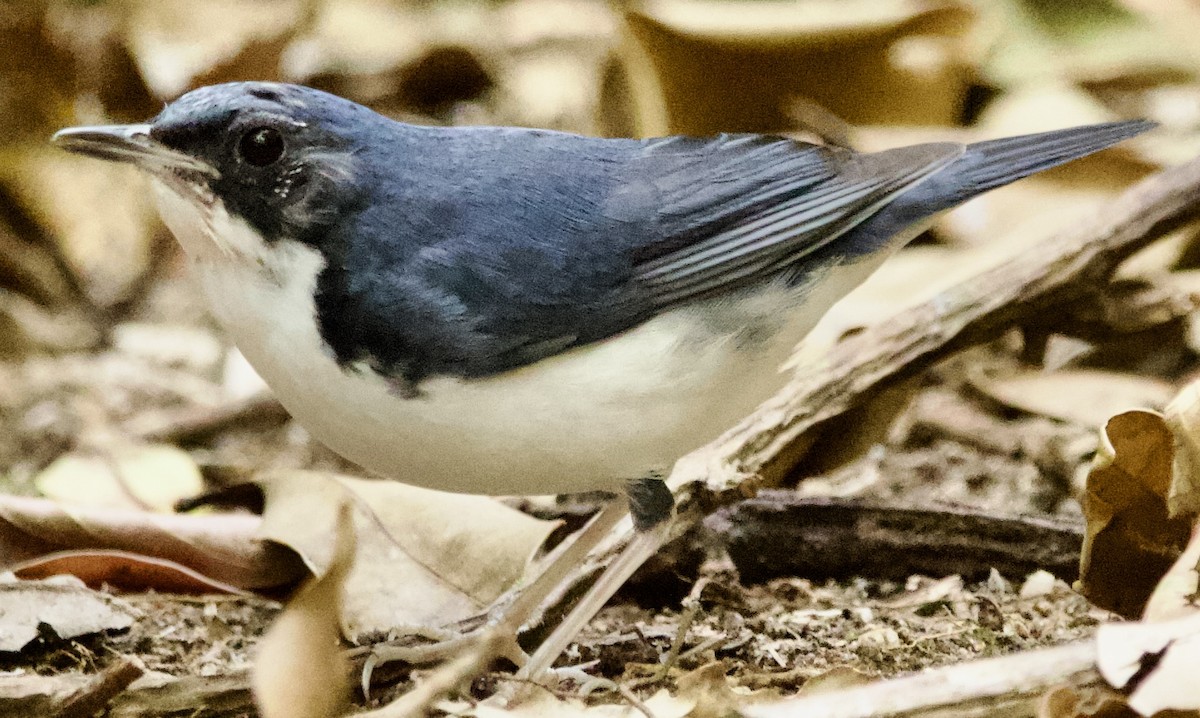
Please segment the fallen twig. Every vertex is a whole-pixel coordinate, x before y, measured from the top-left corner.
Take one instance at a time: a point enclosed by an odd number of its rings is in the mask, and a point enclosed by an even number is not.
[[[1094,638],[1063,646],[1027,651],[1003,657],[977,660],[843,690],[786,700],[767,706],[746,708],[741,714],[747,718],[780,718],[798,716],[809,718],[866,718],[883,715],[899,718],[963,718],[1002,715],[1014,718],[1034,715],[1037,701],[1047,689],[1064,684],[1078,687],[1101,684],[1102,680],[1096,666],[1097,650]]]
[[[945,507],[927,509],[854,500],[798,497],[793,491],[769,491],[719,514],[706,523],[720,534],[744,582],[761,582],[777,576],[803,576],[814,580],[852,576],[900,580],[912,574],[982,576],[991,568],[1017,579],[1041,568],[1068,582],[1077,578],[1083,535],[1083,523],[1045,517],[999,516],[963,508]]]
[[[1051,714],[1038,708],[1044,696],[1053,689],[1123,698],[1113,687],[1129,695],[1129,708],[1120,713],[1141,715],[1192,714],[1193,710],[1161,710],[1196,706],[1193,677],[1194,645],[1200,634],[1200,615],[1194,612],[1170,620],[1135,623],[1103,624],[1095,637],[1067,645],[966,662],[855,687],[783,700],[771,704],[748,707],[739,713],[744,718],[869,718],[886,715],[895,718],[965,718],[1003,715],[1010,718],[1027,718]],[[1166,667],[1168,659],[1176,662],[1173,670]],[[1101,715],[1090,710],[1078,714]]]

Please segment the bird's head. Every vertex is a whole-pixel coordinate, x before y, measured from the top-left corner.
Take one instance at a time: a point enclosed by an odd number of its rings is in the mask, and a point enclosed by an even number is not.
[[[204,87],[181,96],[148,124],[78,127],[61,130],[53,140],[65,149],[88,156],[132,164],[152,176],[164,220],[192,255],[204,257],[257,256],[282,238],[316,246],[337,218],[357,201],[360,173],[355,161],[364,139],[382,118],[360,105],[313,89],[277,83],[243,82]],[[234,231],[229,227],[251,228],[254,232]]]

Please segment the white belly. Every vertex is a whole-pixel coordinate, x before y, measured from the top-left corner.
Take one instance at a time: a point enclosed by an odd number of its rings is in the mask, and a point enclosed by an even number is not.
[[[814,290],[779,287],[743,297],[686,306],[664,314],[620,335],[491,378],[468,380],[440,377],[422,381],[419,398],[400,398],[386,381],[368,369],[343,371],[318,335],[312,292],[323,260],[316,251],[288,241],[268,248],[241,222],[219,211],[202,223],[195,207],[156,183],[162,215],[188,252],[214,314],[289,411],[313,435],[339,454],[383,476],[435,489],[484,494],[544,494],[618,488],[626,480],[669,470],[678,458],[718,436],[779,389],[788,377],[779,370],[798,342],[838,298],[864,280],[884,258],[884,251],[856,264],[830,268],[831,275]]]

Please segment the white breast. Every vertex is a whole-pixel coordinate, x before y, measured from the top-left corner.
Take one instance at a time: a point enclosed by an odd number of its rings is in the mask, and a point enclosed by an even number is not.
[[[442,490],[489,494],[541,494],[617,488],[622,481],[669,469],[678,458],[719,435],[780,388],[787,378],[779,369],[795,345],[833,302],[873,270],[877,260],[831,269],[840,276],[802,297],[803,290],[781,288],[740,299],[694,305],[671,311],[607,341],[577,349],[495,377],[473,380],[441,377],[423,381],[419,398],[401,398],[384,379],[366,369],[349,373],[338,366],[319,336],[314,318],[313,287],[323,261],[317,252],[288,241],[254,252],[254,262],[231,259],[227,253],[191,253],[195,269],[215,315],[290,412],[319,440],[352,461],[390,478]],[[231,246],[254,246],[256,240],[245,225],[219,212],[213,230]]]

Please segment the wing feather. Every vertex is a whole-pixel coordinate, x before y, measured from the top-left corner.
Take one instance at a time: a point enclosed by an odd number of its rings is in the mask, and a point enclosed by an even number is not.
[[[658,239],[672,248],[637,264],[634,279],[649,291],[659,308],[762,279],[830,243],[898,196],[959,157],[964,149],[958,144],[931,144],[865,155],[778,139],[751,149],[755,159],[770,158],[739,181],[705,184],[702,192],[686,201],[693,216],[705,217],[705,225],[683,227],[690,241],[680,243],[667,231]],[[747,170],[744,143],[713,144],[705,157],[707,173],[720,174],[730,166]],[[682,180],[668,175],[657,179],[658,183],[674,187],[684,185]],[[669,172],[688,170],[687,163],[664,168]],[[730,153],[729,163],[721,163],[723,153]],[[705,181],[692,176],[693,184]]]

